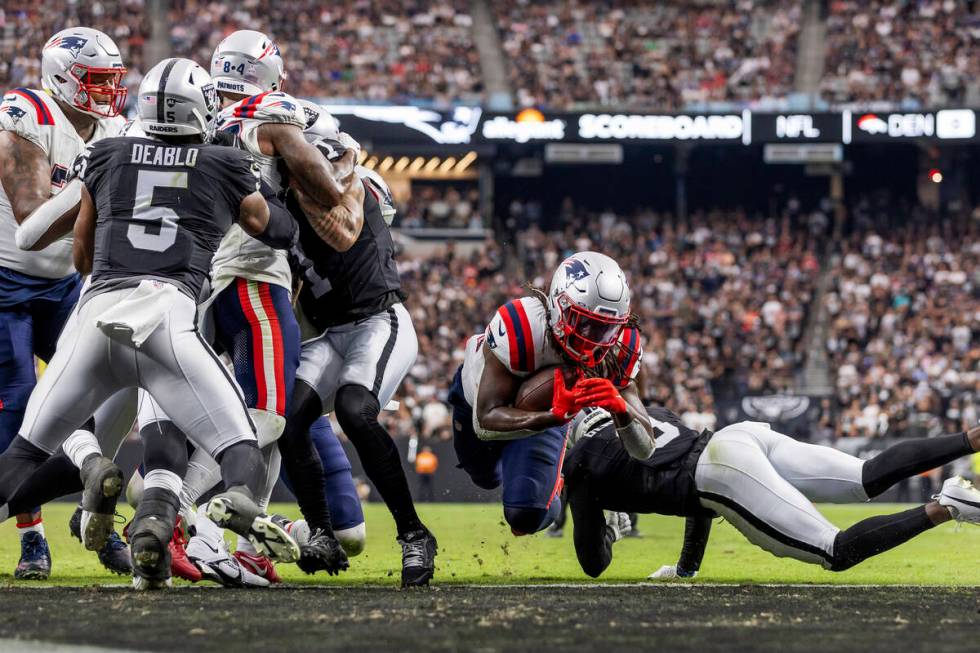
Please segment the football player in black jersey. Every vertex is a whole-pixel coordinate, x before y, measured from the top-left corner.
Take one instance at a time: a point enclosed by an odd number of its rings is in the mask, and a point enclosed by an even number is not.
[[[250,155],[237,149],[203,144],[218,103],[208,72],[187,59],[167,59],[151,69],[141,83],[138,101],[141,126],[148,137],[107,138],[90,147],[81,163],[82,199],[74,230],[74,262],[79,271],[92,279],[45,375],[32,396],[20,435],[0,460],[0,499],[5,500],[102,402],[121,389],[135,386],[146,390],[192,440],[219,460],[227,491],[213,499],[207,510],[213,520],[250,538],[257,547],[279,559],[296,560],[300,550],[286,532],[258,509],[253,499],[265,469],[252,424],[236,386],[196,329],[196,304],[207,280],[212,257],[224,233],[235,223],[270,245],[287,248],[296,236],[296,224],[284,207],[268,203],[260,191],[260,177]],[[163,435],[145,440],[146,490],[130,530],[134,563],[134,584],[139,588],[156,588],[169,583],[170,568],[167,547],[174,529],[181,475],[186,471],[185,445]],[[84,486],[81,531],[86,548],[98,550],[111,532],[116,501],[122,490],[122,473],[112,461],[94,452],[84,460],[81,473]]]
[[[818,512],[810,501],[835,502],[866,501],[881,494],[898,481],[980,451],[980,427],[947,436],[904,441],[865,461],[831,448],[800,442],[771,430],[767,424],[755,422],[735,423],[713,434],[688,429],[674,412],[655,406],[647,409],[657,433],[657,449],[651,458],[643,462],[627,455],[608,416],[601,411],[581,412],[572,428],[576,442],[565,463],[565,485],[574,524],[574,544],[581,567],[591,577],[598,577],[612,561],[612,545],[619,533],[607,526],[604,510],[686,516],[685,542],[677,564],[660,569],[653,577],[690,577],[698,573],[714,516],[722,516],[752,542],[774,554],[821,565],[831,571],[843,571],[948,520],[980,524],[980,492],[964,479],[955,476],[946,481],[940,494],[931,503],[895,514],[871,517],[841,531]]]
[[[378,419],[417,357],[418,344],[411,318],[402,303],[405,297],[394,260],[394,243],[383,213],[384,195],[372,180],[365,180],[359,205],[342,205],[330,211],[344,211],[357,218],[357,239],[348,249],[329,246],[329,239],[301,215],[316,216],[325,210],[296,189],[291,206],[300,224],[299,246],[294,253],[303,281],[298,306],[319,335],[303,343],[294,391],[290,401],[286,427],[279,442],[284,466],[291,477],[320,464],[310,440],[309,428],[322,414],[333,412],[347,437],[353,443],[369,478],[378,490],[396,522],[397,539],[402,548],[402,586],[426,585],[433,576],[436,539],[418,517],[396,445]],[[308,115],[307,138],[331,160],[339,159],[348,148],[333,119],[314,103],[303,103]],[[322,485],[302,487],[293,481],[297,499],[308,521],[319,520],[327,508]]]

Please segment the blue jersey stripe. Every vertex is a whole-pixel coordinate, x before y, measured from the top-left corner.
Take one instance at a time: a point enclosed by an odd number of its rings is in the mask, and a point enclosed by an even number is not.
[[[515,306],[513,302],[508,302],[505,307],[511,319],[512,325],[512,330],[516,337],[518,352],[519,371],[529,371],[527,351],[527,345],[529,338],[529,334],[525,334],[522,322]]]

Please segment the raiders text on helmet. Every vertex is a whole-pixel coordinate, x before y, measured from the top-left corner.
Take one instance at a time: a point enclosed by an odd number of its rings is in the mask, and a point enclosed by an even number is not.
[[[112,117],[118,115],[124,106],[128,90],[121,84],[127,71],[123,64],[118,48],[111,38],[99,30],[83,27],[64,29],[51,37],[43,47],[41,61],[42,87],[53,95],[75,109],[97,117]]]
[[[566,354],[583,365],[593,366],[599,363],[617,339],[630,314],[630,292],[624,273],[616,262],[608,256],[595,252],[577,252],[562,262],[554,274],[549,291],[549,318],[554,336]]]

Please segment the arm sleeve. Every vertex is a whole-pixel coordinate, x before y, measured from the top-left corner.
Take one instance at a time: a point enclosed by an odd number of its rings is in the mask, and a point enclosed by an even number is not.
[[[706,516],[688,517],[685,526],[684,542],[677,567],[679,572],[695,572],[699,570],[704,556],[711,529],[712,519]]]
[[[608,567],[612,560],[612,548],[615,537],[607,526],[603,511],[592,497],[587,478],[577,478],[569,487],[567,496],[574,525],[574,544],[577,557],[583,571],[591,577],[596,578]]]
[[[265,244],[276,249],[290,249],[298,239],[299,231],[298,224],[270,186],[263,181],[260,190],[269,207],[270,213],[269,220],[264,232],[254,237]]]

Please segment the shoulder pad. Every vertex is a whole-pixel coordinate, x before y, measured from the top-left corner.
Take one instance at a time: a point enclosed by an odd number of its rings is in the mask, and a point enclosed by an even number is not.
[[[232,118],[254,120],[265,123],[279,123],[294,124],[302,129],[306,128],[306,116],[302,107],[296,99],[284,93],[276,91],[252,96],[226,109],[223,113],[230,112]]]
[[[642,357],[642,348],[640,331],[635,327],[627,326],[622,331],[614,350],[609,354],[616,356],[612,381],[617,387],[623,388],[629,384],[638,374]]]
[[[523,376],[537,370],[536,363],[540,357],[544,338],[542,316],[535,313],[522,298],[508,302],[499,308],[487,328],[486,335],[486,345],[509,370],[516,375]]]
[[[50,140],[49,131],[42,128],[51,127],[55,124],[53,114],[40,95],[44,92],[23,88],[17,88],[6,93],[0,106],[0,129],[12,132],[34,143],[48,154]]]

